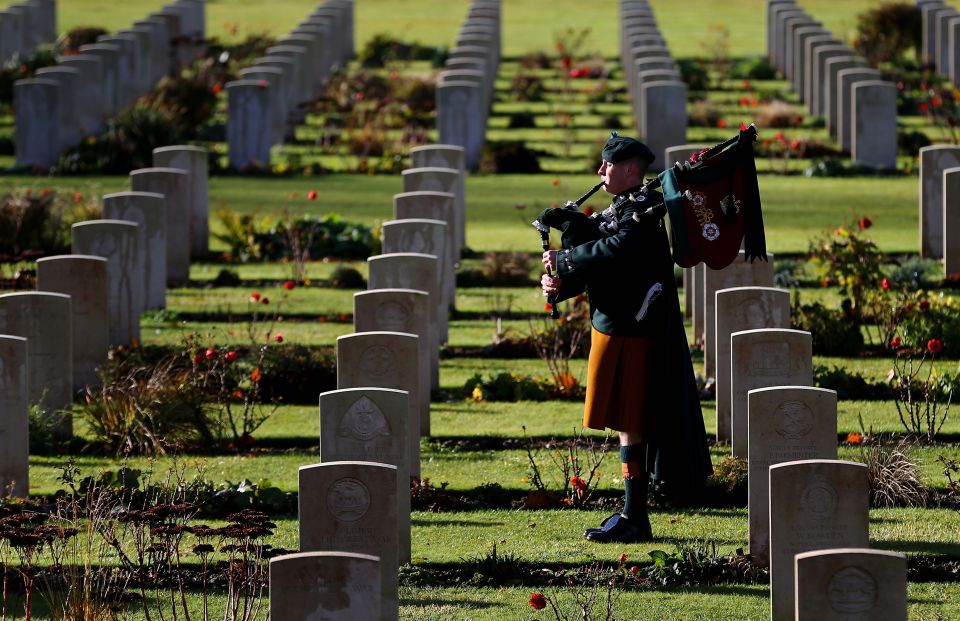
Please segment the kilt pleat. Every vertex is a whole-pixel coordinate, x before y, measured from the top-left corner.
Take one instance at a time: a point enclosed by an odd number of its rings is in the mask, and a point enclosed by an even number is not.
[[[594,429],[603,429],[644,434],[647,429],[647,424],[652,346],[651,338],[644,336],[613,336],[604,334],[592,328],[590,353],[589,357],[583,426]]]

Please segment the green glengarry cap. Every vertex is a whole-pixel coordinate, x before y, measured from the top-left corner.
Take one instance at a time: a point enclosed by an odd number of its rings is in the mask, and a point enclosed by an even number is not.
[[[616,132],[612,132],[602,151],[602,160],[612,163],[615,163],[635,158],[643,159],[648,164],[652,163],[656,158],[653,152],[643,143],[635,139],[623,136],[619,136]]]

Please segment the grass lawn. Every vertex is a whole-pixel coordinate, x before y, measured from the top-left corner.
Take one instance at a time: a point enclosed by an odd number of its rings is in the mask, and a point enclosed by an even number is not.
[[[623,551],[631,562],[648,562],[650,551],[708,540],[727,555],[747,546],[747,508],[653,508],[654,543],[605,547],[587,543],[579,534],[610,511],[504,509],[497,505],[468,511],[413,512],[413,563],[401,573],[401,618],[486,621],[536,618],[528,603],[533,579],[547,566],[612,562]],[[617,2],[511,0],[504,3],[504,66],[488,135],[489,139],[518,139],[547,153],[542,160],[556,172],[533,175],[471,175],[467,180],[467,244],[474,252],[517,251],[531,254],[531,276],[537,277],[538,239],[529,223],[542,209],[579,196],[597,181],[588,171],[607,132],[604,117],[614,115],[629,128],[631,111],[625,100],[590,104],[582,92],[568,99],[574,130],[561,129],[556,97],[533,103],[510,100],[511,81],[523,53],[555,50],[555,36],[566,29],[589,29],[583,48],[610,60],[617,55]],[[464,398],[463,386],[470,377],[508,373],[543,376],[548,372],[542,360],[467,357],[455,348],[488,346],[498,328],[507,335],[524,336],[544,319],[543,300],[536,286],[458,288],[448,347],[440,359],[440,391],[431,406],[432,437],[421,439],[422,477],[457,494],[478,497],[482,486],[496,482],[514,499],[530,489],[530,464],[522,440],[528,436],[548,484],[561,485],[543,445],[549,440],[570,438],[579,430],[583,406],[580,401],[496,402]],[[190,286],[167,291],[167,310],[144,316],[141,339],[147,345],[175,345],[194,333],[206,343],[248,344],[249,293],[256,291],[282,305],[283,319],[272,328],[288,343],[332,348],[338,336],[352,332],[353,290],[326,289],[323,282],[342,263],[367,274],[365,261],[318,261],[308,264],[308,283],[285,295],[280,283],[292,275],[292,266],[282,262],[237,264],[218,260],[226,245],[213,236],[211,261],[192,264]],[[790,160],[791,175],[766,174],[783,166],[780,159],[760,159],[759,166],[768,250],[796,261],[803,284],[792,289],[804,300],[840,306],[838,289],[809,286],[819,279],[804,258],[811,238],[865,214],[874,221],[871,234],[883,252],[896,256],[918,252],[917,176],[870,178],[809,178],[797,174],[809,161]],[[225,230],[214,215],[219,208],[274,221],[284,208],[296,214],[340,213],[344,219],[375,227],[392,217],[392,195],[403,190],[400,176],[331,174],[287,177],[213,177],[209,184],[212,234]],[[223,451],[152,458],[103,456],[92,447],[72,457],[84,475],[125,465],[161,472],[175,464],[202,471],[212,483],[264,480],[286,492],[297,491],[297,468],[318,461],[319,412],[316,401],[284,404],[255,434],[257,451],[240,455]],[[675,57],[707,56],[708,29],[728,28],[730,56],[763,54],[765,13],[762,0],[730,0],[721,7],[713,0],[690,0],[681,7],[665,0],[650,0]],[[769,591],[765,584],[730,584],[688,588],[617,590],[617,610],[621,618],[740,620],[769,618]],[[431,45],[450,45],[469,3],[420,0],[356,0],[358,47],[378,32]],[[947,508],[872,509],[869,535],[872,547],[960,560],[960,512]],[[207,3],[208,33],[233,40],[264,31],[279,35],[293,27],[316,3],[283,0],[260,4],[248,0],[218,0]],[[864,449],[845,443],[846,434],[865,428],[894,439],[903,433],[894,402],[841,400],[838,407],[838,454],[841,459],[860,460]],[[59,4],[60,30],[93,23],[112,29],[123,28],[165,4],[159,0],[136,0],[103,10],[102,1],[70,0]],[[129,188],[126,176],[54,177],[0,176],[0,191],[49,188],[90,198]],[[910,619],[960,619],[960,583],[955,579],[909,583]],[[940,443],[908,449],[924,483],[943,493],[950,484],[939,458],[960,460],[960,419],[953,410]],[[492,585],[479,574],[461,582],[431,582],[430,571],[439,568],[475,569],[494,546],[521,566],[521,577]],[[875,4],[868,0],[798,0],[801,5],[844,41],[855,31],[856,15]],[[67,456],[34,454],[30,459],[31,494],[52,494],[62,486],[57,476]],[[813,363],[839,367],[882,382],[891,366],[889,358],[816,356]],[[349,154],[320,152],[309,144],[318,134],[319,120],[313,117],[297,130],[300,142],[277,150],[352,165]],[[725,83],[710,93],[730,128],[751,112],[738,103],[741,85]],[[615,497],[623,482],[615,448],[602,464],[599,490]],[[270,544],[291,549],[298,548],[296,516],[276,515],[277,531]],[[688,141],[714,143],[731,135],[727,128],[691,127]],[[789,130],[790,138],[827,140],[815,119]],[[716,435],[716,403],[701,403],[708,436]],[[511,115],[530,112],[535,114],[534,128],[510,129]],[[241,280],[231,286],[215,286],[212,281],[226,268]],[[74,425],[78,436],[92,440],[89,424],[78,415]],[[755,91],[783,92],[784,82],[754,83]],[[585,377],[586,360],[574,359],[569,366],[574,377]],[[729,445],[710,447],[716,465],[729,453]],[[923,131],[933,130],[922,118],[909,116],[904,122]],[[483,257],[464,259],[460,268],[483,268]],[[545,589],[547,593],[571,602],[568,589]],[[564,85],[553,74],[545,82],[554,93]],[[0,265],[0,278],[24,266]],[[12,131],[12,120],[0,120],[0,134]],[[252,339],[264,338],[266,326],[257,326]],[[615,69],[610,85],[621,84],[623,75]],[[602,193],[590,201],[595,208],[605,205]],[[305,198],[311,189],[320,195],[314,203]],[[585,432],[599,443],[604,433]],[[702,370],[702,357],[695,355],[695,369]]]

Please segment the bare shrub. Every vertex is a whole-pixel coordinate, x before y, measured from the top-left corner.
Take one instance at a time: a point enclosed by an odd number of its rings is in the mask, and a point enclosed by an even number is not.
[[[879,445],[869,445],[864,448],[857,460],[867,465],[871,506],[878,508],[907,507],[924,507],[929,497],[929,488],[921,481],[919,468],[910,456],[908,447],[902,444],[895,447],[887,447]]]

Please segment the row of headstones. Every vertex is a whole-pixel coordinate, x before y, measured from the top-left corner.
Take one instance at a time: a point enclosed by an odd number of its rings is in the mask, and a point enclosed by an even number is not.
[[[854,161],[886,168],[895,168],[897,151],[897,91],[894,84],[883,80],[879,70],[866,67],[865,60],[844,44],[793,0],[766,0],[767,51],[769,59],[791,82],[793,89],[811,114],[824,117],[828,130],[844,151],[849,151]]]
[[[61,411],[71,406],[75,392],[98,383],[96,370],[107,358],[109,347],[134,343],[139,338],[140,316],[144,309],[164,308],[167,282],[183,283],[188,277],[191,229],[191,210],[199,205],[206,211],[206,151],[200,148],[176,146],[155,149],[155,162],[184,168],[147,168],[130,173],[133,190],[103,196],[103,219],[80,222],[71,226],[72,254],[47,257],[37,260],[37,292],[21,292],[0,295],[0,390],[5,404],[0,409],[0,438],[11,447],[0,464],[0,481],[14,482],[17,493],[26,493],[28,456],[26,434],[29,407],[38,405],[55,423],[56,434],[64,439],[72,436],[72,419]],[[177,250],[176,266],[183,272],[170,279],[170,247]]]
[[[228,117],[227,128],[228,156],[231,165],[237,167],[269,165],[271,147],[283,142],[305,115],[305,106],[320,94],[333,72],[346,65],[354,54],[354,0],[328,0],[319,6],[276,44],[266,50],[266,55],[255,59],[252,65],[239,71],[238,80],[226,84]]]
[[[14,93],[16,165],[46,169],[56,164],[61,153],[77,144],[85,137],[99,133],[107,120],[148,92],[165,76],[190,63],[205,47],[205,0],[177,0],[125,30],[99,37],[97,43],[80,46],[78,54],[61,57],[56,66],[38,69],[33,78],[14,82]]]
[[[625,73],[636,126],[640,135],[657,157],[650,167],[654,170],[662,170],[670,164],[659,157],[667,147],[686,143],[687,115],[687,87],[658,27],[654,13],[647,0],[620,0],[620,46],[621,62]]]
[[[869,487],[866,464],[837,460],[837,394],[832,390],[789,384],[790,379],[806,380],[808,373],[780,372],[790,366],[788,355],[810,360],[810,334],[787,330],[752,330],[731,335],[747,349],[744,361],[755,366],[752,373],[774,372],[784,384],[751,389],[746,392],[746,417],[748,477],[748,515],[750,555],[755,562],[769,567],[772,621],[788,621],[827,618],[906,619],[906,557],[899,553],[869,550]],[[717,292],[718,306],[725,295],[727,307],[721,311],[735,320],[739,310],[752,315],[765,295],[769,309],[778,295],[788,299],[787,291],[746,287]]]
[[[960,85],[960,11],[941,0],[916,0],[916,5],[921,18],[921,53],[923,63],[934,67],[938,73],[947,76],[954,85]]]
[[[55,42],[57,37],[56,16],[56,0],[25,0],[0,11],[0,66],[16,58],[24,58],[30,56],[38,46]]]
[[[742,255],[724,270],[712,270],[701,265],[684,270],[685,310],[693,315],[695,337],[703,346],[707,375],[716,377],[717,440],[730,442],[732,454],[748,461],[749,550],[756,561],[770,566],[772,619],[813,619],[828,614],[855,612],[871,619],[906,619],[906,563],[904,555],[867,549],[868,495],[864,465],[837,461],[837,397],[834,391],[812,387],[812,337],[806,332],[790,329],[790,291],[772,287],[772,254],[764,261],[746,263]],[[703,145],[682,145],[665,150],[664,158],[668,165],[700,151]],[[858,509],[851,513],[837,503],[840,495]],[[845,481],[852,476],[856,481],[852,499],[847,493],[851,488]]]
[[[933,145],[920,148],[919,190],[920,256],[943,260],[945,276],[960,273],[960,147],[952,145]]]
[[[461,146],[464,150],[466,170],[476,170],[485,140],[486,124],[491,105],[500,61],[501,47],[501,0],[472,0],[458,34],[456,41],[438,77],[436,93],[437,125],[439,143]]]
[[[450,145],[432,145],[415,149],[410,156],[415,167],[404,172],[404,193],[394,196],[394,220],[384,222],[382,236],[383,254],[368,258],[368,290],[354,294],[354,333],[336,339],[337,389],[320,395],[320,463],[299,468],[300,552],[270,560],[270,612],[280,618],[304,618],[304,611],[338,611],[348,619],[398,619],[398,567],[411,560],[409,477],[420,477],[419,438],[430,434],[430,390],[438,386],[438,345],[446,340],[446,318],[453,305],[452,269],[460,251],[454,254],[455,203],[462,202],[463,148]]]

